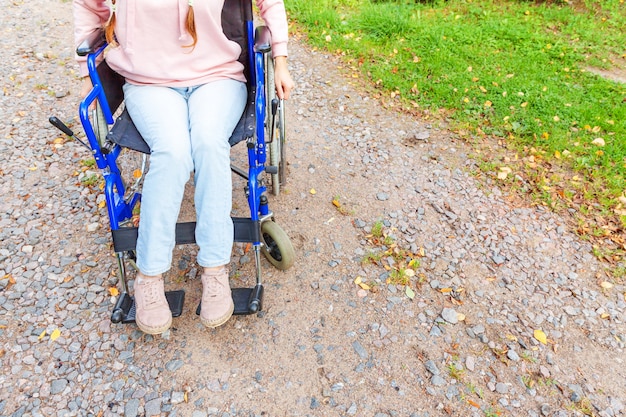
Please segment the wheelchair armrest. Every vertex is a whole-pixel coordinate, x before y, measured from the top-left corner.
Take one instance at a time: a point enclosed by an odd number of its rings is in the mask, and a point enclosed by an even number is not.
[[[254,51],[257,52],[267,53],[271,51],[271,32],[267,26],[260,26],[256,28],[255,33]]]
[[[97,51],[97,49],[104,45],[106,41],[105,37],[104,30],[101,29],[96,31],[86,39],[77,47],[76,52],[78,56],[86,56],[93,53]]]

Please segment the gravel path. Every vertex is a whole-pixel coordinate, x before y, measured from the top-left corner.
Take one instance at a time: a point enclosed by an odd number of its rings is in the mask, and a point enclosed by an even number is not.
[[[112,325],[109,320],[116,269],[99,188],[80,181],[92,173],[81,162],[90,158],[84,149],[62,138],[46,121],[52,113],[76,126],[77,80],[71,45],[71,2],[32,0],[28,2],[0,0],[2,97],[0,113],[0,416],[374,416],[626,416],[625,313],[624,285],[610,285],[589,245],[570,232],[562,219],[540,207],[518,206],[494,184],[475,181],[469,173],[475,167],[466,147],[443,128],[385,110],[358,88],[358,80],[342,74],[332,57],[306,49],[294,38],[290,63],[298,88],[288,106],[289,183],[281,196],[270,199],[279,224],[290,234],[297,252],[296,265],[287,272],[277,271],[263,261],[266,283],[265,310],[257,316],[239,317],[213,332],[205,330],[194,313],[201,292],[193,247],[178,248],[167,286],[186,289],[187,299],[183,315],[169,332],[157,337],[144,335],[133,325]],[[404,286],[387,284],[390,272],[380,265],[394,262],[383,257],[378,264],[361,262],[370,253],[381,249],[368,236],[378,221],[395,246],[420,255],[420,267],[410,281],[411,295]],[[233,256],[234,284],[251,276],[252,262],[239,246]],[[237,215],[245,213],[245,202],[236,197]],[[357,276],[372,289],[354,284]]]

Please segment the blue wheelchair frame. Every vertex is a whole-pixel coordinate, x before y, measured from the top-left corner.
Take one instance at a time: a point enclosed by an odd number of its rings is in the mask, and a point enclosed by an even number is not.
[[[265,194],[267,190],[262,177],[264,173],[277,174],[278,167],[266,166],[266,144],[265,131],[266,114],[268,110],[265,81],[266,59],[272,59],[268,28],[264,27],[254,28],[251,2],[247,0],[230,0],[230,6],[246,7],[244,20],[247,51],[248,105],[254,94],[254,132],[244,132],[241,138],[246,140],[248,165],[247,171],[231,166],[233,172],[247,180],[246,195],[250,211],[250,218],[233,218],[235,230],[235,241],[252,243],[256,265],[256,283],[254,288],[233,288],[235,314],[254,314],[262,309],[263,286],[261,282],[260,253],[265,244],[264,253],[270,259],[276,250],[280,259],[280,251],[293,251],[290,241],[278,243],[279,238],[284,239],[284,232],[277,233],[274,224],[267,234],[262,230],[262,223],[273,223],[273,214],[269,209]],[[96,164],[103,174],[105,183],[104,190],[115,252],[118,260],[119,276],[123,291],[114,308],[111,317],[112,322],[133,323],[135,314],[133,297],[129,295],[126,279],[125,258],[133,258],[138,228],[125,226],[132,217],[134,208],[141,199],[141,194],[137,191],[125,198],[127,188],[117,163],[123,147],[108,140],[104,148],[100,142],[89,116],[90,108],[97,101],[108,126],[114,125],[115,121],[107,97],[104,85],[98,72],[99,59],[104,53],[107,45],[100,33],[87,42],[80,54],[87,55],[87,64],[93,88],[79,104],[79,115],[89,146],[74,136],[70,129],[54,117],[50,118],[51,123],[90,149]],[[178,223],[176,233],[176,244],[195,243],[195,223]],[[184,291],[169,291],[166,295],[174,317],[181,315]],[[270,252],[266,241],[270,241],[274,248]],[[276,266],[279,259],[269,260]],[[276,111],[274,102],[269,110]],[[278,269],[287,269],[290,265]]]
[[[137,192],[129,202],[124,201],[125,187],[116,161],[122,149],[119,145],[115,145],[109,153],[103,153],[89,118],[89,108],[97,98],[107,124],[112,125],[115,121],[107,101],[104,88],[97,71],[97,59],[108,46],[106,42],[95,52],[88,55],[87,62],[89,73],[93,88],[90,92],[81,102],[79,106],[79,116],[98,168],[102,170],[105,181],[104,191],[106,196],[111,230],[118,230],[120,222],[132,217],[132,211],[135,205],[140,199],[141,195]],[[259,214],[266,217],[270,214],[266,204],[261,204],[261,196],[268,190],[258,178],[266,169],[265,121],[266,117],[266,89],[264,76],[259,76],[265,74],[265,55],[270,49],[255,50],[254,45],[254,27],[252,21],[247,21],[247,27],[249,51],[254,51],[250,56],[250,68],[255,68],[251,74],[253,79],[247,82],[255,84],[256,141],[248,140],[248,202],[250,209],[252,221],[260,221]],[[261,242],[252,242],[256,245]]]

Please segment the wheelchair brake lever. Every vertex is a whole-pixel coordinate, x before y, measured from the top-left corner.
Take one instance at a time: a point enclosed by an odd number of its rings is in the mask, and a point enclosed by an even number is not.
[[[268,142],[266,143],[270,143],[273,142],[274,138],[275,130],[275,119],[279,104],[279,100],[275,97],[271,102],[271,122],[270,137]]]
[[[65,124],[59,119],[55,116],[49,117],[49,122],[54,126],[60,130],[65,134],[71,138],[77,141],[86,148],[93,154],[92,148],[83,141],[74,135],[74,132]]]

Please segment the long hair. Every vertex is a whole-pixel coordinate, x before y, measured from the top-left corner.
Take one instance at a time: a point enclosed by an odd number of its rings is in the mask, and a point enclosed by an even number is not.
[[[195,20],[193,6],[193,0],[188,0],[189,7],[186,19],[186,30],[191,36],[193,40],[192,44],[183,46],[187,48],[187,47],[194,48],[197,43],[197,34],[195,24]],[[105,26],[105,37],[108,43],[112,45],[116,45],[117,43],[115,37],[116,9],[116,0],[111,0],[112,2],[111,14],[109,20]]]

